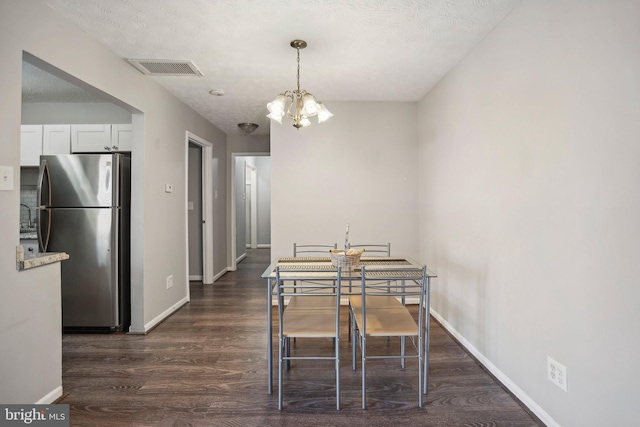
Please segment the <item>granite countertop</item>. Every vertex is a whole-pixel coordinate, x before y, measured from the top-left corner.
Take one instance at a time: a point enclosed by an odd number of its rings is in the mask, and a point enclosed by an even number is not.
[[[64,260],[69,259],[69,254],[62,252],[52,252],[28,254],[25,255],[23,245],[16,246],[16,266],[18,271],[21,271],[41,266],[63,261]]]

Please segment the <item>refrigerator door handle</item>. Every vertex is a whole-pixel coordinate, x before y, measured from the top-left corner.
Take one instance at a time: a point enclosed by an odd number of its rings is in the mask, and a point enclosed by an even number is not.
[[[120,177],[122,165],[120,162],[120,156],[114,154],[112,163],[114,172],[112,178],[113,182],[109,183],[112,185],[112,206],[121,206],[122,204],[121,196]]]
[[[119,328],[123,326],[120,311],[122,303],[122,296],[120,292],[120,287],[122,279],[120,272],[120,237],[118,231],[120,228],[120,208],[113,208],[112,225],[112,248],[110,256],[111,256],[112,274],[112,290],[114,299],[117,303],[113,304],[112,307],[113,325]]]
[[[38,203],[37,222],[37,235],[40,249],[43,253],[47,251],[50,237],[51,221],[51,212],[46,209],[46,207],[50,206],[52,198],[51,189],[50,171],[46,160],[42,160],[41,162],[37,187],[37,199]],[[42,188],[44,181],[45,173],[47,177],[47,193],[48,199],[45,205],[43,204],[42,197]],[[42,212],[47,210],[47,218],[46,239],[42,234]]]

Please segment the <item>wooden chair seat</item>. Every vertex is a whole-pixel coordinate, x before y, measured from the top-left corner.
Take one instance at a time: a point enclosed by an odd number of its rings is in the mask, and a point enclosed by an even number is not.
[[[366,333],[367,336],[417,336],[419,332],[417,324],[408,310],[400,304],[400,308],[374,308],[367,306]],[[362,307],[353,309],[356,326],[359,330],[362,330]]]
[[[367,309],[382,308],[405,308],[395,296],[389,296],[385,295],[379,296],[370,296],[370,295],[366,297],[366,303]],[[362,298],[361,293],[357,295],[350,296],[349,303],[352,308],[353,309],[362,307]],[[361,292],[361,288],[357,290]]]
[[[285,312],[291,310],[301,309],[305,310],[326,309],[333,309],[335,313],[336,301],[336,297],[331,295],[325,296],[293,296],[290,300],[286,307]]]
[[[335,321],[336,315],[335,302],[333,309],[320,308],[304,309],[289,309],[285,310],[283,318],[283,335],[290,338],[296,337],[301,338],[309,338],[336,337]]]

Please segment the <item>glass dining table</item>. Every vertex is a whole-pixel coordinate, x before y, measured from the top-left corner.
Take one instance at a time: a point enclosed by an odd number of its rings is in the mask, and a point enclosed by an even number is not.
[[[287,270],[312,270],[326,279],[330,275],[335,275],[337,280],[337,273],[329,256],[325,257],[284,257],[275,259],[264,272],[261,277],[267,280],[267,353],[268,375],[268,393],[273,394],[273,320],[272,309],[277,303],[273,298],[273,292],[276,280],[276,271],[278,267],[280,280],[297,280],[299,275],[293,272],[288,274]],[[423,265],[408,257],[361,257],[359,266],[352,269],[343,269],[341,273],[341,279],[352,292],[360,292],[360,287],[357,282],[361,282],[361,267],[365,266],[367,272],[380,270],[380,274],[370,276],[375,280],[384,279],[384,270],[406,270],[414,273],[423,271]],[[430,324],[429,320],[430,300],[430,279],[437,277],[435,273],[427,268],[426,275],[425,293],[423,306],[425,323],[424,327],[425,335],[423,340],[424,346],[424,393],[427,393],[428,361]],[[412,300],[406,303],[411,304]]]

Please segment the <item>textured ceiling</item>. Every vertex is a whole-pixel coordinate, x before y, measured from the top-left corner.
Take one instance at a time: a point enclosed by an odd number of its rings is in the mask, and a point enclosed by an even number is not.
[[[311,92],[331,110],[331,101],[418,101],[516,6],[518,0],[247,0],[222,1],[202,0],[47,0],[50,6],[122,58],[180,60],[191,59],[203,73],[205,77],[150,77],[228,134],[238,133],[237,122],[254,122],[260,125],[255,134],[268,134],[269,127],[265,105],[279,93],[296,87],[296,51],[288,45],[292,39],[304,39],[309,46],[301,52],[301,88]],[[217,98],[208,93],[213,89],[224,89],[226,96]]]
[[[26,103],[41,102],[84,103],[108,102],[102,98],[93,95],[77,86],[47,72],[23,60],[22,75],[22,101]]]

